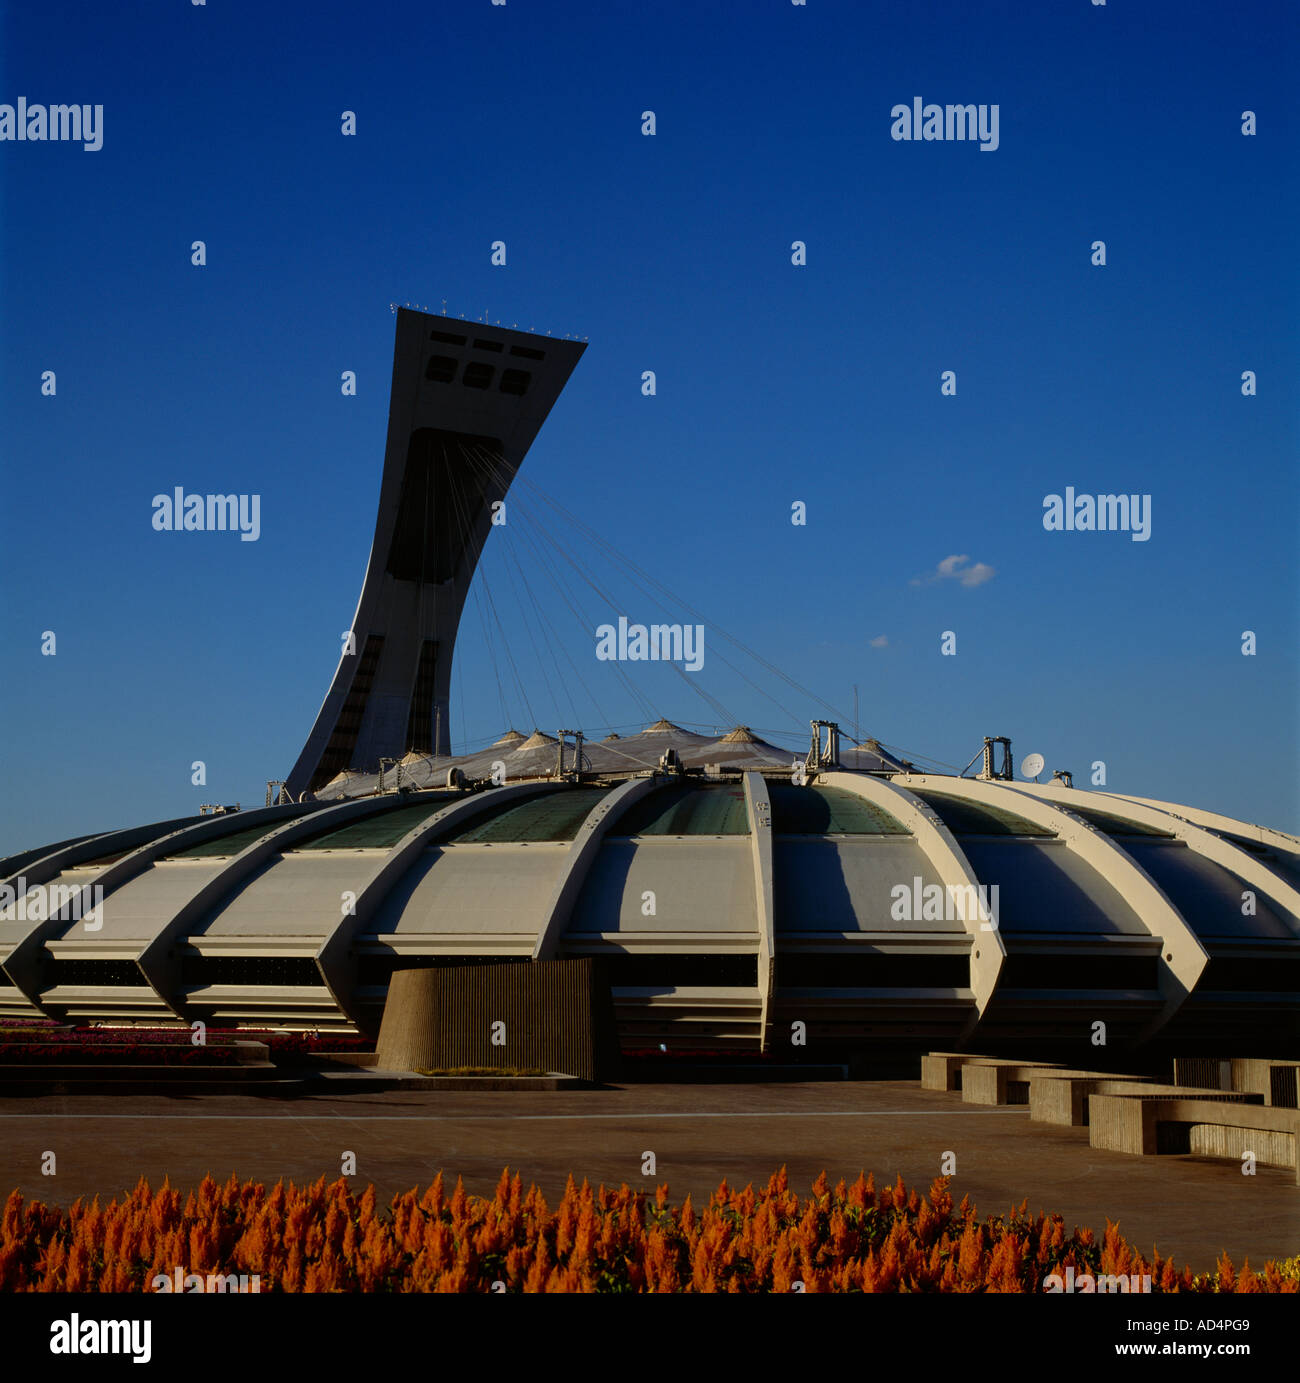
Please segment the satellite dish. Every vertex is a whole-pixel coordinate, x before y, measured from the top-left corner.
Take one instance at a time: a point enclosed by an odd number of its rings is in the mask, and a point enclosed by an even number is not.
[[[1023,758],[1021,770],[1023,777],[1036,779],[1044,769],[1045,761],[1042,755],[1038,753],[1032,753]]]

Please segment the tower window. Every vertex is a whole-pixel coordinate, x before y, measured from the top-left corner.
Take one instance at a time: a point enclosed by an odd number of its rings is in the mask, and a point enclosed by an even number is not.
[[[526,393],[531,377],[530,372],[522,370],[506,368],[503,372],[499,387],[501,392],[509,394],[522,396]]]
[[[466,387],[478,389],[487,389],[490,385],[495,373],[494,367],[481,362],[474,361],[466,364],[462,377],[462,382]]]

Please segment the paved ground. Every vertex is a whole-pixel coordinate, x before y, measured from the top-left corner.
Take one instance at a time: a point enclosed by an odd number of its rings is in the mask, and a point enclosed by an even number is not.
[[[96,1193],[106,1199],[133,1185],[142,1173],[156,1186],[166,1173],[175,1185],[190,1185],[205,1175],[305,1180],[338,1175],[344,1151],[356,1153],[358,1182],[373,1181],[382,1196],[429,1182],[438,1170],[463,1175],[469,1190],[491,1193],[505,1165],[555,1197],[570,1171],[595,1183],[669,1184],[674,1197],[707,1195],[725,1175],[731,1183],[762,1182],[784,1162],[793,1186],[804,1192],[820,1171],[851,1179],[861,1170],[928,1188],[946,1151],[956,1154],[955,1195],[969,1194],[982,1214],[998,1213],[1028,1197],[1031,1209],[1060,1211],[1068,1222],[1104,1230],[1105,1218],[1118,1219],[1129,1242],[1207,1269],[1225,1247],[1237,1263],[1300,1253],[1300,1191],[1287,1171],[1260,1167],[1255,1177],[1243,1177],[1237,1164],[1186,1157],[1145,1158],[1090,1150],[1086,1132],[1031,1123],[1025,1110],[963,1106],[959,1095],[925,1092],[912,1082],[845,1082],[746,1086],[638,1085],[574,1092],[357,1092],[288,1100],[242,1096],[48,1096],[0,1099],[0,1196],[16,1186],[26,1195],[61,1204]],[[57,1176],[40,1175],[45,1150],[57,1153]],[[645,1151],[656,1156],[655,1177],[640,1175]]]

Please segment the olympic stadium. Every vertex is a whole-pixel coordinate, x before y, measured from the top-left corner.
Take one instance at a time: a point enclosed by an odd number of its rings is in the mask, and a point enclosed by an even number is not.
[[[1068,773],[1044,783],[1016,779],[1009,739],[989,736],[978,773],[935,773],[872,738],[853,745],[839,722],[811,713],[807,751],[795,755],[744,726],[704,735],[657,717],[627,735],[511,729],[475,753],[451,754],[451,665],[463,609],[498,507],[585,348],[578,342],[398,309],[389,426],[374,538],[348,645],[295,765],[267,788],[267,806],[126,826],[9,855],[0,865],[0,1015],[49,1016],[75,1022],[186,1022],[378,1032],[395,971],[596,958],[623,1048],[789,1053],[795,1029],[807,1054],[931,1047],[1083,1046],[1102,1023],[1110,1049],[1299,1053],[1300,838],[1199,808],[1074,786]]]

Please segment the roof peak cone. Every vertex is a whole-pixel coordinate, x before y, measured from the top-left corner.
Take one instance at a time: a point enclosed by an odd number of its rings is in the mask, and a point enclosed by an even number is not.
[[[738,725],[720,739],[720,743],[757,743],[758,739],[747,725]]]

